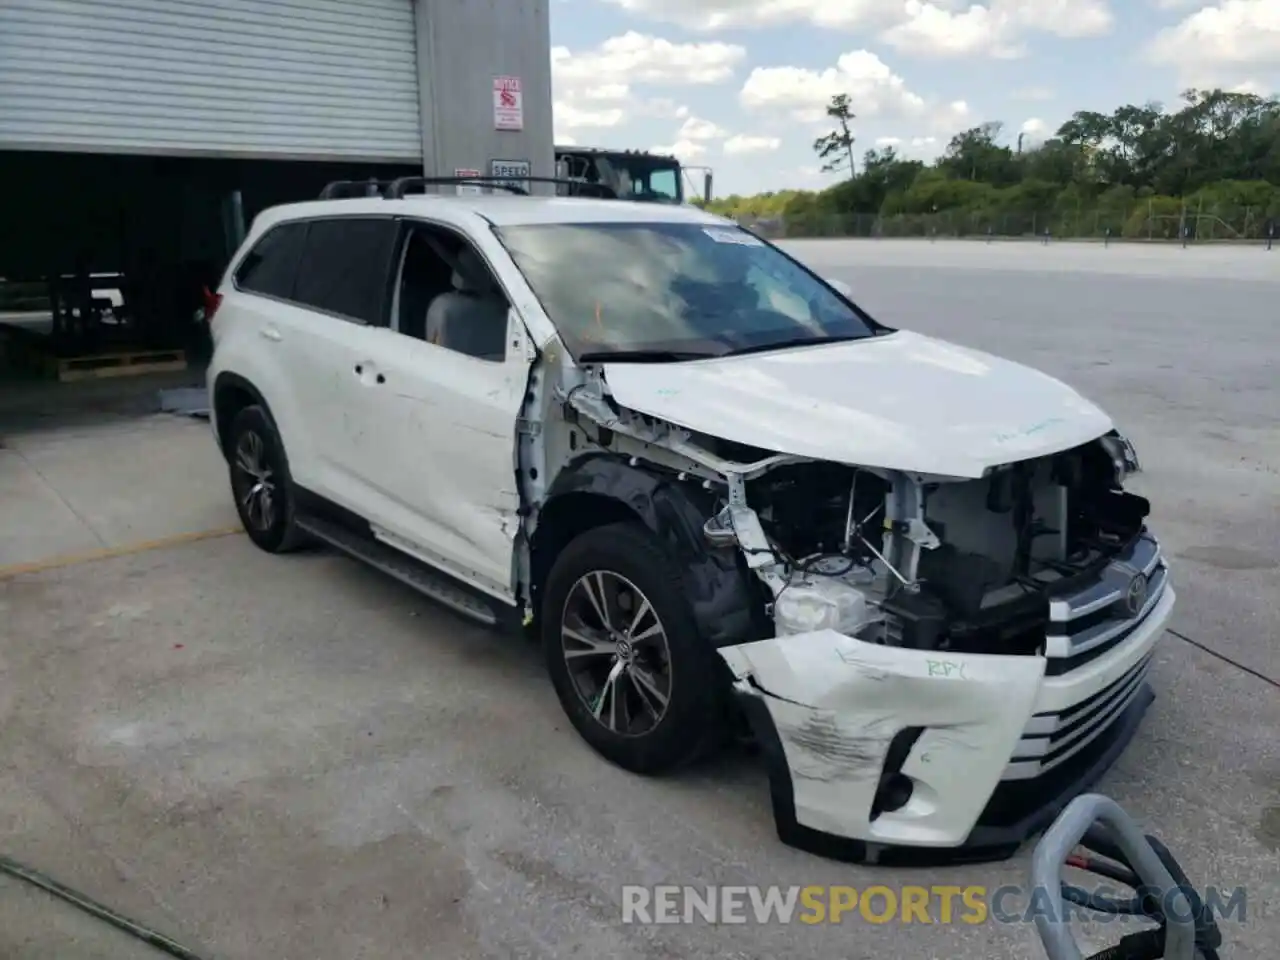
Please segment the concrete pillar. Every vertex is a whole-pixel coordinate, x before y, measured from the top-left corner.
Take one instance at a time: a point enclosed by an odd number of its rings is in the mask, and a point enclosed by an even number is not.
[[[532,176],[554,176],[554,154],[550,47],[549,0],[414,0],[424,167],[427,176],[451,176],[459,169],[475,169],[488,176],[494,160],[529,161]],[[523,130],[499,130],[494,126],[493,79],[504,76],[519,77],[523,98]],[[550,192],[548,184],[535,192]]]

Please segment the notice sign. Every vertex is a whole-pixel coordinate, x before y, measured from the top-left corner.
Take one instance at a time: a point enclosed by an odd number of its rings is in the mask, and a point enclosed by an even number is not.
[[[456,191],[459,196],[470,195],[478,195],[483,193],[483,188],[481,184],[457,184]],[[455,170],[454,176],[459,178],[468,177],[478,177],[482,176],[481,171],[477,169],[465,169],[459,168]]]
[[[496,130],[511,131],[523,131],[523,103],[522,84],[519,77],[507,76],[499,76],[493,78],[493,89],[494,125]]]
[[[507,160],[493,159],[491,163],[491,176],[505,183],[518,187],[527,193],[531,192],[528,178],[531,176],[531,163],[527,160]],[[495,192],[502,193],[510,192],[496,188]]]

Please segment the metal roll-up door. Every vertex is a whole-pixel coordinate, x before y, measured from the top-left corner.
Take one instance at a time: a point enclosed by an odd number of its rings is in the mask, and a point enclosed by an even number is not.
[[[202,156],[419,162],[422,155],[413,0],[0,0],[0,148]]]

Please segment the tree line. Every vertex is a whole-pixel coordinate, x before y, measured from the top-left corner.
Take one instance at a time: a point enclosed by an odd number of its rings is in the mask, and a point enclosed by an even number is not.
[[[852,107],[846,94],[833,98],[827,111],[837,126],[812,145],[824,169],[844,171],[846,178],[823,191],[790,190],[716,199],[710,210],[785,235],[1015,235],[1031,233],[1065,237],[1189,238],[1225,240],[1263,238],[1272,230],[1280,241],[1280,99],[1222,90],[1186,90],[1177,109],[1168,110],[1158,103],[1120,106],[1109,114],[1079,110],[1043,143],[1027,144],[1022,134],[1010,144],[1000,122],[986,123],[955,134],[938,160],[928,163],[903,158],[893,147],[867,150],[855,164]]]

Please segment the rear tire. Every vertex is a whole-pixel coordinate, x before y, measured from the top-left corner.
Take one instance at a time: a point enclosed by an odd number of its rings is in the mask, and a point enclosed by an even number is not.
[[[231,485],[238,514],[246,532],[255,545],[269,553],[283,553],[295,550],[305,544],[306,537],[296,524],[294,495],[286,456],[277,430],[262,406],[252,405],[241,410],[234,418],[228,435],[228,457]]]
[[[688,763],[722,741],[727,671],[721,670],[718,655],[698,632],[678,569],[654,536],[637,523],[617,523],[591,530],[574,539],[556,559],[543,592],[542,641],[548,671],[562,706],[578,733],[601,755],[622,768],[641,774],[661,774]]]

